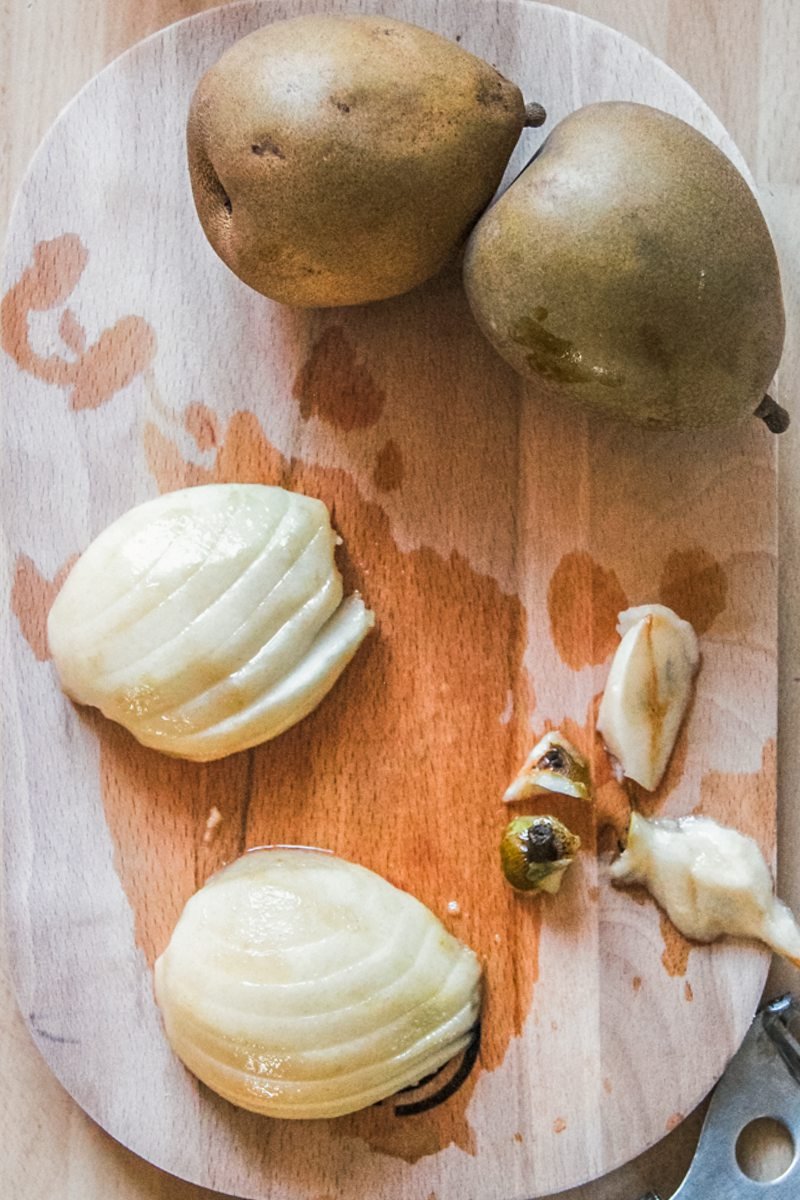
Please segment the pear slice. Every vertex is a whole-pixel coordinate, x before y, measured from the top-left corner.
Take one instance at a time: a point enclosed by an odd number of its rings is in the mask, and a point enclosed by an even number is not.
[[[597,727],[609,751],[618,761],[625,776],[651,791],[657,787],[664,774],[691,697],[693,681],[699,662],[697,637],[691,625],[665,606],[654,604],[630,608],[619,615],[617,629],[622,639],[614,656],[598,716]]]

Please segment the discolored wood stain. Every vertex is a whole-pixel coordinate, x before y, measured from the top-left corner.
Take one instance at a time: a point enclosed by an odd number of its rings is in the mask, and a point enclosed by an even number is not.
[[[405,464],[401,449],[395,441],[390,439],[381,448],[377,454],[372,476],[374,484],[378,490],[385,493],[396,490],[402,485],[405,477]]]
[[[772,785],[777,767],[777,748],[775,739],[769,739],[763,747],[760,768],[752,774],[746,773],[709,772],[704,775],[701,785],[699,801],[692,814],[708,816],[722,824],[733,826],[756,841],[769,862],[773,861],[776,835],[776,818],[774,807],[770,802]]]
[[[314,416],[344,432],[370,427],[378,421],[385,403],[385,393],[376,384],[370,371],[359,358],[355,347],[342,327],[333,324],[323,330],[295,379],[293,387],[294,398],[299,402],[300,414],[305,419]]]
[[[165,947],[186,900],[221,866],[237,857],[246,848],[243,827],[249,801],[252,776],[252,751],[202,765],[174,759],[138,745],[129,733],[91,708],[77,710],[96,735],[101,749],[100,768],[104,805],[114,845],[116,868],[134,914],[137,943],[151,966]],[[205,838],[210,808],[216,807],[223,816],[212,841]]]
[[[31,347],[28,324],[30,313],[54,309],[66,301],[79,283],[88,262],[88,252],[76,234],[64,234],[54,239],[40,242],[34,246],[31,264],[5,295],[0,305],[0,340],[4,349],[20,368],[43,382],[70,390],[69,403],[73,410],[96,408],[110,399],[150,366],[156,354],[156,335],[149,323],[139,316],[125,316],[103,331],[94,343],[87,345],[85,331],[69,308],[61,316],[58,327],[70,357],[58,354],[40,355]]]
[[[219,422],[215,412],[202,403],[193,403],[186,407],[183,418],[184,427],[192,437],[200,451],[209,451],[217,447],[219,440]]]
[[[64,308],[58,326],[60,336],[67,348],[77,355],[81,355],[86,347],[86,332],[70,308]]]
[[[31,312],[47,311],[65,302],[78,284],[88,261],[88,252],[76,234],[64,234],[49,241],[38,242],[34,247],[31,264],[5,295],[0,306],[0,330],[3,348],[14,360],[21,369],[48,383],[66,387],[71,379],[72,363],[58,356],[42,357],[34,352],[29,343],[28,319]]]
[[[547,602],[553,642],[563,662],[574,670],[603,663],[615,649],[619,640],[616,630],[618,614],[627,607],[628,601],[615,573],[598,563],[586,551],[572,551],[562,556],[549,582]]]
[[[664,911],[659,911],[659,926],[664,945],[661,960],[663,966],[667,974],[672,977],[684,976],[688,966],[689,953],[697,944],[684,937],[674,925]]]
[[[174,441],[150,423],[144,431],[146,458],[161,489],[235,480],[276,483],[324,499],[345,544],[338,553],[347,591],[357,587],[376,613],[377,625],[330,696],[308,718],[271,743],[217,764],[185,764],[130,746],[120,755],[125,733],[99,721],[106,816],[118,847],[137,844],[130,822],[147,821],[162,863],[120,861],[122,877],[137,916],[137,939],[152,962],[185,901],[208,871],[249,846],[276,842],[318,844],[364,864],[419,896],[460,938],[475,949],[485,965],[485,998],[480,1067],[496,1069],[527,1017],[538,969],[539,901],[518,897],[505,883],[496,861],[499,832],[508,818],[501,797],[528,743],[527,716],[533,699],[523,662],[527,619],[518,598],[504,594],[492,578],[477,574],[456,551],[447,559],[426,547],[405,554],[395,546],[384,510],[363,498],[349,473],[286,459],[270,445],[254,415],[240,412],[231,419],[211,467],[185,463]],[[413,1161],[453,1142],[474,1154],[476,1145],[465,1114],[476,1076],[475,1071],[460,1091],[437,1110],[396,1118],[392,1101],[336,1121],[336,1134],[361,1138],[375,1148]],[[164,856],[177,864],[168,899],[157,915],[147,903],[148,874],[163,870]],[[197,841],[212,802],[224,815],[222,831],[196,867]],[[447,908],[460,879],[480,880],[481,902],[455,916]],[[501,724],[510,689],[515,697],[513,718]],[[482,706],[469,702],[480,674]],[[508,931],[500,945],[493,936],[498,927]]]
[[[702,547],[691,547],[686,549],[673,551],[666,559],[659,586],[659,600],[692,625],[698,635],[707,632],[725,608],[727,603],[728,583],[724,568]]]
[[[75,562],[77,556],[73,557],[59,569],[54,578],[50,580],[41,575],[33,561],[27,555],[19,555],[16,560],[10,601],[12,610],[18,621],[24,637],[38,661],[43,662],[49,658],[46,627],[47,615],[54,599]]]

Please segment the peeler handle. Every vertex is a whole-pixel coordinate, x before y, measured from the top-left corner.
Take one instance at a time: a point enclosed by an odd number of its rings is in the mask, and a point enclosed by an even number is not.
[[[788,994],[767,1005],[756,1017],[739,1050],[731,1060],[714,1092],[703,1126],[695,1155],[685,1178],[672,1200],[756,1200],[796,1200],[800,1195],[800,1045],[796,1029],[800,1021],[800,1002]],[[754,1120],[762,1117],[772,1118],[787,1127],[796,1146],[791,1166],[780,1176],[770,1182],[753,1181],[741,1171],[736,1158],[736,1144],[741,1131]],[[652,1190],[640,1200],[660,1200]]]

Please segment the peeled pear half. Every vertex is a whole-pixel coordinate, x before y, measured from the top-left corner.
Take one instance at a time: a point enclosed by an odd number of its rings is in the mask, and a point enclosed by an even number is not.
[[[64,691],[79,703],[94,706],[129,730],[143,744],[176,757],[202,761],[217,759],[273,738],[310,713],[335,684],[375,620],[357,592],[344,600],[342,580],[333,556],[337,539],[324,502],[277,487],[254,484],[213,484],[170,492],[130,510],[99,534],[74,565],[51,609],[48,622],[49,647]]]
[[[336,1117],[363,1108],[422,1080],[465,1049],[474,1038],[481,1002],[481,968],[475,953],[452,936],[426,906],[368,869],[319,850],[300,847],[272,847],[252,850],[216,874],[188,902],[165,950],[155,965],[155,989],[170,1044],[187,1067],[213,1090],[236,1105],[271,1117],[297,1119]]]
[[[730,160],[698,131],[675,117],[639,103],[611,102],[585,106],[558,124],[527,168],[481,219],[470,238],[463,277],[471,306],[484,335],[520,374],[537,381],[556,402],[580,406],[626,423],[658,429],[698,429],[739,423],[756,413],[777,433],[788,424],[788,416],[765,393],[778,365],[784,340],[784,315],[778,265],[771,238],[755,197]]]

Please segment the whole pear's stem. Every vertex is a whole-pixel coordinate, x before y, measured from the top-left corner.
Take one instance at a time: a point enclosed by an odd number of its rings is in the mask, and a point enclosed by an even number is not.
[[[542,105],[537,102],[527,102],[525,105],[525,127],[539,127],[546,121],[547,117],[546,111]]]
[[[789,426],[791,418],[786,410],[767,393],[756,409],[754,415],[764,421],[768,429],[775,434],[783,433]]]

